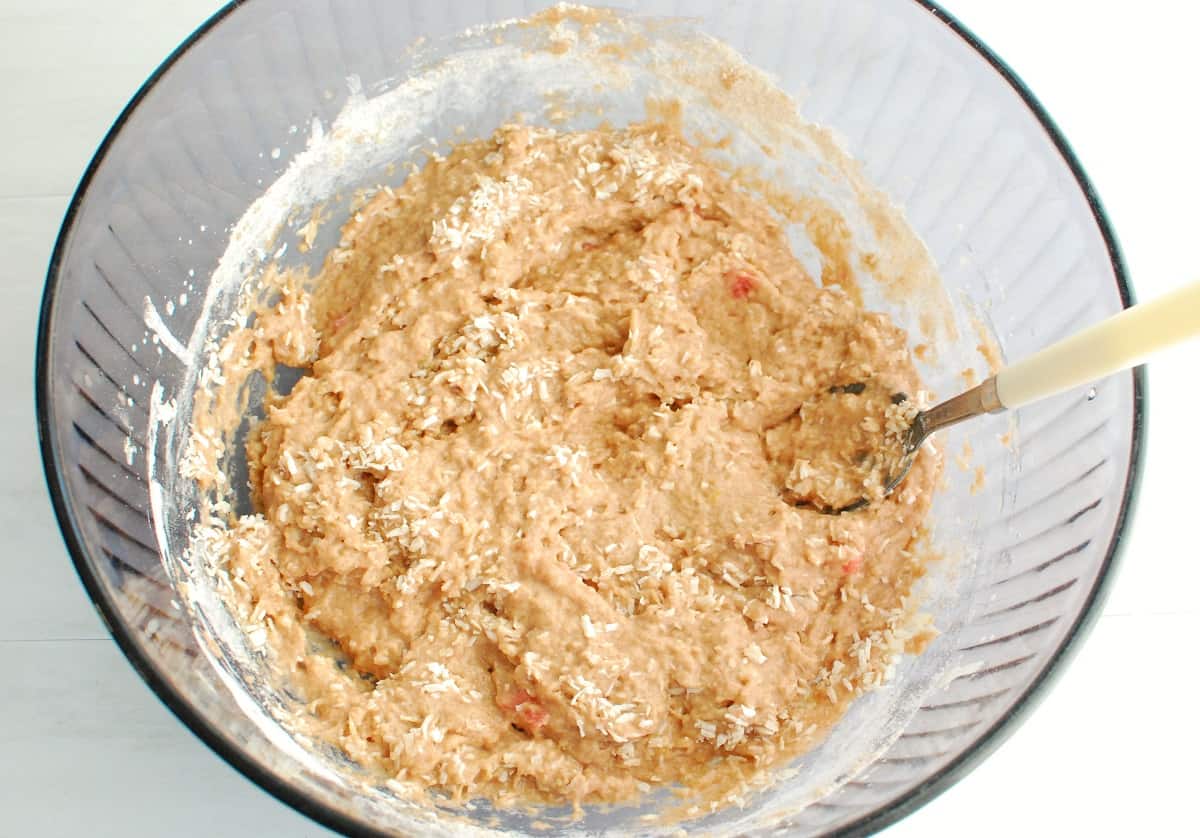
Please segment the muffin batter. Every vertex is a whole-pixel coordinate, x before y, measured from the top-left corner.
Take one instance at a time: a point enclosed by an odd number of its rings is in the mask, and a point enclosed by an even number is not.
[[[905,598],[924,565],[915,548],[940,464],[924,451],[901,490],[860,512],[830,517],[812,509],[860,493],[862,465],[903,398],[920,387],[902,332],[883,315],[866,312],[842,288],[818,286],[792,254],[782,225],[766,204],[738,186],[665,125],[569,134],[513,124],[431,162],[399,188],[379,190],[350,220],[318,277],[276,276],[279,301],[228,347],[233,362],[270,371],[273,362],[308,369],[288,396],[273,396],[247,447],[256,514],[241,516],[224,534],[229,576],[248,623],[264,626],[268,645],[301,692],[319,735],[404,788],[500,801],[621,802],[663,783],[722,793],[815,744],[857,693],[880,684],[896,654],[916,642]],[[213,436],[198,433],[190,459],[213,462]],[[317,650],[313,637],[332,640],[336,655]]]

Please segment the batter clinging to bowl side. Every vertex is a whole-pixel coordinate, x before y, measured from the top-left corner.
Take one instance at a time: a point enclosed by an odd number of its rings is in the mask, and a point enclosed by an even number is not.
[[[726,790],[816,743],[856,693],[878,684],[912,632],[905,599],[924,562],[914,550],[940,464],[924,453],[901,491],[859,513],[828,517],[804,506],[818,483],[843,490],[896,395],[920,387],[901,329],[836,288],[820,288],[795,259],[777,217],[663,125],[618,130],[563,134],[524,126],[505,126],[490,140],[464,143],[393,190],[381,190],[351,220],[314,281],[283,276],[279,305],[262,313],[239,346],[248,364],[312,367],[287,397],[275,397],[247,445],[256,513],[229,528],[228,570],[248,619],[269,625],[268,643],[301,691],[319,732],[350,757],[399,781],[465,798],[590,802],[628,800],[658,783]],[[332,639],[349,665],[343,669],[309,643],[310,631]],[[800,452],[815,433],[827,455],[816,466]]]

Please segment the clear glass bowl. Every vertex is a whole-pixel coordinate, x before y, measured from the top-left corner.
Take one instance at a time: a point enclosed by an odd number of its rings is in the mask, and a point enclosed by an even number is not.
[[[376,783],[317,760],[271,721],[252,676],[213,649],[214,628],[196,616],[161,545],[181,544],[190,496],[151,489],[177,459],[180,434],[151,432],[151,401],[186,403],[193,382],[162,336],[192,334],[200,306],[183,304],[183,294],[202,299],[233,225],[302,148],[314,118],[328,127],[345,102],[351,75],[370,95],[395,87],[413,67],[409,44],[421,36],[432,42],[468,27],[530,13],[550,4],[531,1],[253,0],[229,4],[182,45],[138,92],[100,148],[74,197],[51,261],[41,317],[37,375],[39,429],[48,483],[69,551],[94,602],[129,660],[167,705],[225,759],[277,797],[331,827],[352,833],[452,832],[456,823],[406,812]],[[970,493],[971,475],[952,466],[933,512],[937,527],[958,537],[965,554],[940,572],[941,593],[929,602],[942,633],[925,655],[903,661],[891,686],[859,701],[822,747],[799,762],[798,776],[751,800],[747,808],[705,822],[715,832],[865,833],[894,821],[946,788],[997,745],[1047,685],[1098,610],[1135,494],[1144,426],[1144,382],[1138,372],[952,433],[945,442],[952,459],[968,436],[989,478],[981,493]],[[758,0],[694,3],[645,0],[613,3],[638,15],[692,17],[771,75],[802,103],[804,117],[838,131],[873,183],[887,191],[927,243],[953,296],[977,315],[1008,357],[1019,357],[1132,302],[1118,246],[1091,185],[1049,117],[1010,69],[936,5],[910,0]],[[588,813],[588,830],[649,831],[628,813]],[[428,117],[435,134],[466,118],[448,105]],[[961,385],[951,370],[933,371],[935,389],[946,395]],[[515,90],[495,92],[497,108],[522,96]],[[527,829],[530,821],[512,816],[500,828]],[[147,328],[149,304],[164,322]]]

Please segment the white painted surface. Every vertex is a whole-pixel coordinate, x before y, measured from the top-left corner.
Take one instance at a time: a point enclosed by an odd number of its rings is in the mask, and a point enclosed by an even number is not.
[[[44,489],[34,432],[32,386],[34,332],[46,261],[71,191],[114,116],[155,66],[218,5],[214,0],[0,0],[0,387],[0,534],[0,674],[0,835],[239,836],[312,836],[328,834],[244,780],[189,733],[153,696],[115,648],[89,605],[63,548]],[[1191,526],[1200,470],[1196,386],[1200,346],[1194,344],[1157,362],[1151,370],[1149,454],[1142,497],[1120,577],[1094,633],[1041,707],[991,758],[954,788],[888,832],[890,836],[1053,834],[1057,832],[1163,834],[1195,831],[1192,789],[1200,729],[1194,709],[1199,682],[1191,636],[1199,620],[1200,560]],[[1188,3],[1101,4],[1078,0],[946,0],[951,10],[1010,62],[1053,113],[1097,184],[1125,248],[1139,296],[1148,298],[1200,276],[1192,257],[1198,217],[1200,111],[1194,104],[1200,57],[1194,46],[1200,10]]]

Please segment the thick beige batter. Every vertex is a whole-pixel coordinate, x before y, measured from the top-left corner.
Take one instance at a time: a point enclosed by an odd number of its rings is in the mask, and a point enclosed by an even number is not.
[[[379,191],[350,221],[315,281],[278,277],[283,296],[228,353],[266,369],[273,360],[312,369],[286,398],[275,398],[248,447],[257,514],[240,518],[228,535],[229,572],[250,621],[267,626],[268,642],[303,693],[318,731],[352,758],[409,787],[507,801],[624,801],[664,782],[723,792],[816,743],[854,695],[879,683],[913,632],[905,598],[924,565],[914,549],[940,465],[924,452],[901,491],[861,512],[829,517],[797,503],[834,504],[861,492],[861,466],[901,397],[920,386],[901,331],[882,315],[865,312],[840,287],[820,288],[802,269],[769,207],[736,186],[664,125],[571,134],[512,125],[429,164],[400,189]],[[314,634],[334,641],[348,665],[313,649]]]

